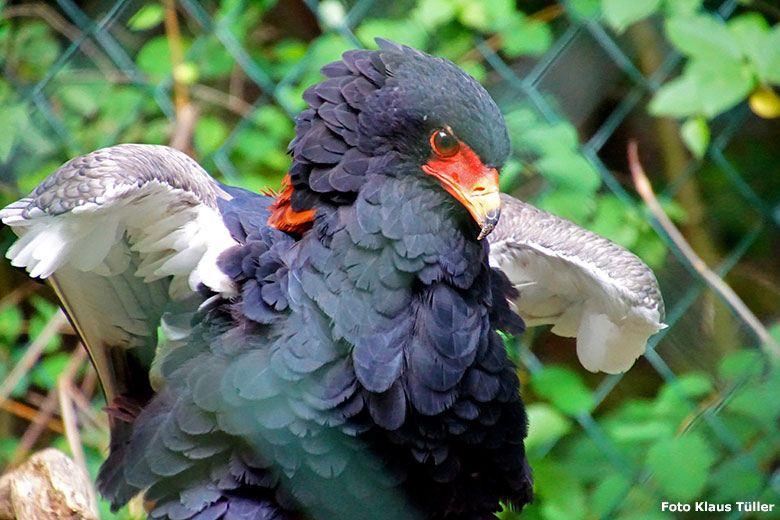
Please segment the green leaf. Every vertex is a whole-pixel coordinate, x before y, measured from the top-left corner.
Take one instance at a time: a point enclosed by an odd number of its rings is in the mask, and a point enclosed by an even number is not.
[[[520,14],[517,10],[513,0],[492,0],[489,2],[476,2],[468,0],[455,0],[455,3],[460,7],[457,17],[458,21],[466,27],[482,32],[486,33],[499,31],[504,26],[513,22]]]
[[[756,79],[750,67],[739,60],[724,54],[717,59],[694,59],[689,62],[682,76],[667,83],[658,90],[648,106],[651,114],[659,116],[686,117],[696,115],[703,115],[710,119],[740,102],[754,89]]]
[[[136,57],[136,64],[140,70],[156,80],[159,80],[171,73],[172,69],[170,51],[166,36],[158,36],[146,42],[139,51]]]
[[[621,32],[625,30],[630,25],[651,15],[657,11],[660,5],[660,0],[602,0],[602,11],[606,20],[616,31]]]
[[[605,429],[609,436],[615,443],[628,444],[634,445],[651,441],[656,441],[661,438],[666,438],[674,434],[676,426],[669,421],[660,420],[643,422],[629,422],[622,420],[609,425]]]
[[[162,22],[165,16],[165,10],[161,5],[154,3],[150,3],[142,6],[128,21],[128,27],[132,30],[138,31],[150,29]]]
[[[578,479],[562,464],[546,459],[534,461],[534,491],[540,498],[539,505],[542,515],[546,519],[561,519],[574,520],[585,519],[587,510],[583,482]]]
[[[734,106],[743,100],[754,88],[756,81],[751,69],[740,60],[735,60],[727,56],[722,56],[716,60],[693,59],[686,68],[685,74],[690,76],[696,84],[703,115],[709,119]]]
[[[704,397],[712,393],[715,389],[710,378],[706,373],[695,371],[680,375],[675,383],[671,383],[668,387],[675,387],[681,393],[688,398],[693,399]]]
[[[753,12],[740,15],[728,21],[727,26],[741,52],[750,59],[754,61],[759,61],[760,55],[766,53],[766,49],[763,48],[764,40],[769,32],[769,26],[765,19],[758,13]]]
[[[70,358],[70,353],[56,353],[46,357],[33,368],[32,375],[32,381],[38,385],[48,389],[55,387],[60,373],[63,371]]]
[[[780,342],[780,321],[778,321],[768,327],[768,331],[770,335],[775,341]]]
[[[207,115],[200,118],[196,124],[193,137],[195,145],[202,154],[209,155],[217,150],[222,144],[229,134],[228,128],[222,120],[212,115]]]
[[[363,44],[368,47],[376,47],[374,40],[375,37],[383,37],[388,38],[398,43],[404,44],[416,48],[425,48],[426,43],[428,38],[428,34],[422,26],[410,20],[402,20],[370,19],[360,25],[356,31],[356,35]]]
[[[551,46],[553,37],[551,29],[549,25],[543,22],[537,20],[523,19],[520,24],[504,27],[501,31],[503,39],[503,50],[508,56],[513,57],[523,54],[540,55],[546,52]]]
[[[561,153],[553,155],[547,155],[535,162],[535,166],[541,174],[557,187],[562,187],[588,193],[596,191],[601,186],[601,178],[591,164],[581,155],[577,153]]]
[[[780,415],[780,400],[777,399],[777,392],[772,388],[765,386],[759,387],[743,387],[730,399],[726,405],[729,411],[752,418],[758,423],[770,428],[774,428]]]
[[[260,128],[264,130],[269,135],[273,137],[289,140],[294,130],[294,126],[287,114],[283,112],[280,108],[274,105],[264,105],[258,109],[252,117],[252,121]]]
[[[542,449],[554,442],[571,430],[571,422],[554,408],[544,403],[534,403],[527,406],[528,422],[529,426],[528,435],[524,441],[526,449],[530,454],[537,450]]]
[[[540,372],[533,375],[531,379],[531,386],[535,393],[547,398],[562,412],[569,415],[574,415],[589,411],[594,403],[593,396],[578,374],[564,367],[552,365],[546,367]]]
[[[70,85],[62,85],[58,90],[58,94],[66,106],[76,112],[83,117],[88,117],[93,114],[98,110],[99,102],[102,96],[98,93],[105,90],[105,84],[96,83],[87,85],[74,84]]]
[[[519,133],[519,140],[523,142],[523,147],[540,155],[556,154],[576,151],[578,144],[578,138],[576,130],[569,122],[562,122],[551,125],[547,125],[533,120],[527,130]]]
[[[11,305],[5,308],[0,314],[0,338],[2,338],[5,345],[12,345],[20,335],[23,321],[22,311],[16,306]]]
[[[593,493],[592,499],[593,507],[597,516],[602,517],[606,515],[615,505],[625,497],[633,483],[620,473],[613,473],[608,475],[598,483]]]
[[[710,143],[710,130],[705,117],[694,117],[685,121],[681,127],[680,132],[683,141],[691,152],[697,159],[701,159],[704,155]]]
[[[555,189],[536,202],[538,207],[559,216],[570,220],[580,225],[584,225],[589,217],[592,213],[595,207],[593,193],[588,197],[583,197],[583,193],[579,190],[561,189]]]
[[[722,502],[730,502],[740,500],[744,500],[744,497],[753,495],[756,491],[762,487],[762,478],[760,474],[755,471],[753,465],[746,460],[736,457],[720,465],[713,473],[711,477],[711,483],[715,490],[714,500]]]
[[[19,136],[19,132],[25,129],[28,123],[27,107],[25,103],[21,103],[9,106],[5,106],[0,109],[0,126],[3,130],[0,134],[0,163],[7,161]]]
[[[753,350],[742,350],[728,354],[718,362],[718,372],[720,376],[726,379],[734,379],[745,376],[747,377],[758,376],[763,371],[764,365],[761,354]]]
[[[703,0],[667,0],[664,4],[664,9],[667,17],[676,16],[690,16],[700,9]]]
[[[609,239],[627,248],[632,247],[636,242],[639,230],[639,219],[633,210],[615,196],[608,196],[599,197],[596,213],[588,229]]]
[[[659,415],[681,418],[690,411],[691,406],[687,401],[694,401],[712,393],[714,390],[712,383],[707,375],[697,372],[692,372],[681,376],[675,381],[665,384],[659,392],[654,404],[654,412]]]
[[[665,30],[670,41],[686,56],[707,59],[716,62],[725,57],[730,57],[738,60],[742,56],[736,40],[723,22],[708,14],[700,14],[695,16],[669,18],[665,23]]]
[[[420,0],[411,13],[411,19],[418,24],[428,30],[433,30],[440,26],[448,23],[454,19],[455,15],[455,7],[453,2],[448,0]]]
[[[684,117],[701,113],[702,108],[698,95],[698,87],[693,78],[687,75],[683,75],[666,83],[657,91],[648,105],[648,109],[651,114],[655,116]]]
[[[18,60],[21,66],[18,72],[25,77],[39,77],[47,73],[60,53],[60,47],[49,26],[42,22],[35,21],[28,24],[24,24],[19,28],[14,41],[15,60]]]
[[[715,459],[713,451],[706,439],[695,431],[684,436],[660,440],[648,450],[646,464],[653,473],[653,477],[658,484],[662,495],[667,498],[674,500],[685,501],[691,500],[699,496],[706,486],[710,470]]]
[[[756,60],[759,76],[765,81],[776,85],[780,85],[780,24],[777,24],[765,37],[760,51],[756,56]]]
[[[199,76],[203,78],[218,78],[229,75],[235,63],[233,56],[231,55],[214,34],[209,34],[199,46],[197,55],[190,57],[197,64]]]
[[[565,4],[572,16],[579,19],[596,18],[600,13],[601,0],[570,0]]]

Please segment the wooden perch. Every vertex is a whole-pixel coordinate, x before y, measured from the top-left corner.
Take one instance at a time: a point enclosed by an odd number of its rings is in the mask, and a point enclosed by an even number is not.
[[[0,476],[0,520],[38,520],[43,519],[98,520],[98,513],[92,509],[90,498],[91,483],[87,475],[67,456],[54,448],[49,448],[35,454],[26,462],[14,470]]]

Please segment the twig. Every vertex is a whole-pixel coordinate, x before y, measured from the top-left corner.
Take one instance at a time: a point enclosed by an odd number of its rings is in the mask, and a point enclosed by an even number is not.
[[[14,466],[22,462],[46,428],[47,423],[52,419],[57,407],[57,395],[56,388],[52,388],[38,407],[36,416],[32,422],[21,437],[12,457],[9,465]]]
[[[80,389],[72,385],[70,386],[70,396],[72,399],[74,404],[83,417],[87,418],[95,427],[108,433],[109,429],[108,421],[105,414],[100,415],[96,414],[89,400],[81,393]]]
[[[763,347],[780,360],[780,347],[771,336],[763,325],[725,281],[712,271],[707,266],[691,247],[663,210],[655,195],[638,157],[638,149],[636,141],[631,140],[628,146],[628,156],[629,164],[636,190],[648,206],[650,210],[674,243],[696,271],[700,274],[713,290],[719,294],[737,314],[754,332],[760,340]]]
[[[37,338],[33,340],[20,360],[0,385],[0,401],[6,400],[17,384],[36,362],[49,342],[60,330],[68,322],[62,310],[58,310],[50,319]]]
[[[22,437],[12,459],[12,465],[21,462],[34,445],[37,440],[45,429],[48,422],[52,417],[56,410],[58,401],[57,396],[57,387],[55,386],[49,392],[44,400],[39,406],[37,415]],[[81,365],[84,361],[86,355],[84,349],[80,348],[72,354],[65,367],[61,373],[60,377],[67,377],[72,380]],[[67,426],[63,429],[67,432]]]
[[[177,110],[177,115],[169,145],[172,147],[185,152],[188,152],[191,140],[198,117],[198,111],[193,104],[188,104]]]
[[[79,348],[71,357],[73,370],[65,370],[60,374],[57,384],[61,414],[65,428],[65,433],[74,462],[88,475],[85,456],[73,406],[73,379],[78,368],[82,365],[86,358],[86,350]],[[98,510],[96,495],[93,487],[89,485],[88,489],[90,505],[96,514]]]
[[[16,287],[10,292],[0,299],[0,312],[1,312],[10,306],[14,306],[23,300],[30,294],[37,291],[42,286],[38,283],[32,280],[27,280],[26,282]]]
[[[31,422],[35,422],[40,415],[40,409],[36,409],[11,399],[0,401],[0,409]],[[64,428],[62,422],[53,418],[47,418],[46,420],[42,421],[45,427],[56,433],[64,434]]]
[[[80,388],[80,393],[86,397],[91,397],[94,393],[97,381],[97,377],[96,372],[92,364],[90,362],[81,383]]]
[[[174,0],[163,0],[163,5],[165,9],[165,13],[164,24],[168,38],[168,46],[170,51],[171,63],[173,74],[175,104],[177,112],[190,103],[186,86],[177,79],[176,69],[182,64],[183,58],[182,45],[181,38]]]

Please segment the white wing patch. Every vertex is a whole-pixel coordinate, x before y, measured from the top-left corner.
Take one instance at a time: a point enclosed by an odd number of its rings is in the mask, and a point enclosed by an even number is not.
[[[147,145],[120,145],[73,159],[51,174],[30,195],[0,210],[0,221],[13,228],[19,238],[6,253],[13,265],[27,269],[31,276],[49,280],[90,352],[110,401],[115,393],[125,391],[132,382],[125,380],[128,348],[143,365],[152,363],[164,314],[172,319],[191,314],[203,299],[196,291],[201,284],[226,297],[235,295],[234,283],[217,267],[217,258],[222,252],[236,244],[223,223],[217,207],[217,198],[231,198],[197,163],[183,153],[166,147]]]
[[[50,216],[40,210],[32,211],[26,219],[21,213],[31,202],[30,198],[22,199],[0,212],[3,222],[13,228],[21,237],[6,253],[14,266],[26,268],[32,277],[47,278],[65,265],[76,270],[107,276],[119,274],[129,267],[130,252],[138,253],[141,261],[134,274],[149,283],[172,275],[170,297],[179,299],[203,283],[215,291],[229,295],[234,291],[231,282],[216,266],[217,255],[234,244],[217,211],[199,203],[193,194],[158,181],[151,181],[133,192],[120,195],[108,194],[102,204],[89,202],[61,215]]]
[[[587,370],[617,373],[627,371],[645,350],[648,337],[664,328],[663,304],[653,272],[633,254],[608,240],[558,217],[502,194],[502,215],[490,244],[490,261],[492,266],[504,272],[521,295],[510,304],[529,326],[551,324],[553,333],[566,337],[577,337],[577,357]]]

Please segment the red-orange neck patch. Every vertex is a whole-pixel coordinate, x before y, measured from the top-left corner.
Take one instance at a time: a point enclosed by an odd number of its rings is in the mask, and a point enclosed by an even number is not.
[[[276,201],[272,203],[269,207],[271,214],[267,222],[271,226],[275,228],[286,232],[302,234],[312,227],[314,218],[315,210],[311,209],[303,211],[295,211],[291,205],[291,198],[294,189],[288,174],[283,180],[281,193],[276,197]]]

